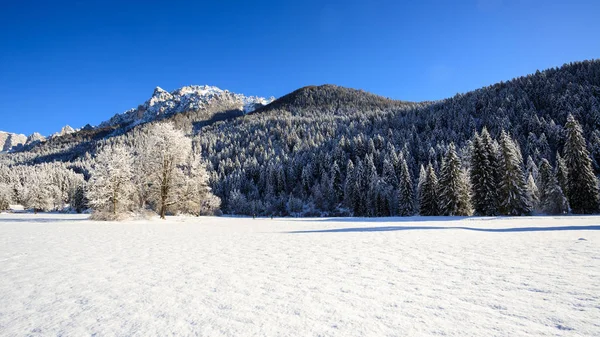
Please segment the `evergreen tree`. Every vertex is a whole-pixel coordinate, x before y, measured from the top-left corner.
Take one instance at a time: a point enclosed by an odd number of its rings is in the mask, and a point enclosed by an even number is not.
[[[419,176],[417,186],[417,196],[420,196],[421,194],[421,187],[425,181],[426,180],[426,176],[427,174],[424,166],[421,163],[419,171]]]
[[[592,163],[583,134],[582,128],[572,115],[569,115],[565,126],[566,136],[566,140],[564,148],[564,155],[567,171],[567,197],[573,213],[578,214],[589,214],[598,212],[600,206],[600,202],[598,192],[598,182],[593,170]]]
[[[528,155],[526,169],[527,169],[527,173],[528,175],[530,174],[536,183],[539,177],[539,170],[532,157]]]
[[[344,198],[345,204],[348,209],[353,210],[354,208],[354,198],[355,176],[355,172],[353,161],[349,159],[346,166],[346,178],[344,186]]]
[[[539,211],[545,214],[563,214],[568,212],[568,204],[563,192],[558,183],[558,181],[550,163],[546,159],[542,159],[539,167],[540,181],[539,192],[540,196]]]
[[[368,185],[366,181],[365,168],[364,170],[363,162],[359,159],[357,163],[356,167],[354,171],[354,181],[352,207],[355,216],[365,216],[367,212],[367,208],[366,197]]]
[[[439,210],[442,215],[451,216],[465,216],[470,214],[470,205],[468,201],[468,192],[464,182],[461,170],[461,164],[456,152],[455,145],[451,143],[442,164],[439,182]]]
[[[375,211],[377,207],[376,204],[379,183],[379,179],[376,168],[374,164],[373,158],[372,154],[367,154],[365,158],[364,165],[364,181],[367,193],[366,194],[366,202],[363,202],[364,206],[362,207],[364,208],[362,214],[370,216],[375,216]]]
[[[532,173],[529,173],[527,183],[527,188],[531,197],[531,201],[532,209],[538,209],[540,199],[539,196],[539,190],[535,182],[535,180]]]
[[[330,188],[332,192],[335,205],[336,204],[344,199],[344,188],[340,168],[335,160],[331,170],[331,186]]]
[[[560,155],[557,151],[556,156],[556,176],[559,186],[565,194],[566,196],[568,178],[567,173],[567,169],[565,161]]]
[[[84,184],[79,184],[76,188],[75,192],[72,197],[71,200],[71,208],[77,212],[77,213],[81,213],[87,209],[88,207],[88,201],[86,197],[85,192],[83,185]]]
[[[430,216],[439,215],[438,198],[438,182],[437,177],[433,168],[433,164],[429,163],[426,170],[426,174],[424,182],[422,183],[419,197],[419,201],[420,206],[419,211],[420,215],[426,216]]]
[[[523,171],[523,167],[522,158],[516,145],[506,132],[502,130],[500,138],[500,179],[499,204],[500,212],[505,215],[525,215],[531,213],[532,209],[531,202],[531,198],[528,191]]]
[[[409,216],[414,215],[415,211],[413,185],[408,166],[404,157],[401,156],[399,165],[400,165],[399,187],[398,194],[398,211],[399,215],[404,216]]]
[[[497,157],[496,150],[493,145],[493,141],[486,128],[484,128],[480,137],[476,132],[471,147],[471,166],[470,179],[473,193],[472,200],[475,213],[479,215],[491,216],[497,214],[498,194],[498,182]]]
[[[383,181],[389,185],[394,188],[398,188],[398,177],[397,177],[395,169],[391,161],[390,161],[386,158],[383,163],[383,168],[382,177]]]

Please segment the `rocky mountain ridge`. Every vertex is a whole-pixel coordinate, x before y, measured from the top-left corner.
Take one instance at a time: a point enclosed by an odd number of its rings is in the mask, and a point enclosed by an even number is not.
[[[99,127],[120,126],[118,125],[127,126],[135,125],[159,119],[179,113],[203,109],[215,102],[219,102],[227,101],[236,104],[239,110],[248,113],[268,104],[275,100],[275,97],[266,98],[233,93],[227,90],[223,90],[217,87],[205,85],[204,86],[192,85],[183,87],[170,92],[158,87],[156,87],[150,99],[136,108],[131,109],[123,113],[115,115],[107,121],[101,123]]]

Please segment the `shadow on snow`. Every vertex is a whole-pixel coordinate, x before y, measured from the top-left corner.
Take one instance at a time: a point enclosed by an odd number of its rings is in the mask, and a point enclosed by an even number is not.
[[[5,223],[47,223],[66,222],[70,222],[87,221],[89,218],[49,218],[39,217],[41,218],[33,217],[27,218],[0,218],[0,224]]]
[[[422,230],[443,230],[456,229],[473,231],[502,233],[505,232],[534,232],[557,231],[567,231],[590,230],[600,230],[600,225],[590,225],[586,226],[566,226],[544,227],[527,227],[505,228],[484,228],[455,226],[394,226],[372,227],[342,228],[335,229],[317,230],[293,231],[285,232],[289,234],[326,233],[378,232],[397,231]]]

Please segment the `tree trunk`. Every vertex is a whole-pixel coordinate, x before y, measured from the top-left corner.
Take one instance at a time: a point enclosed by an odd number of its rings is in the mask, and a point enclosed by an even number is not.
[[[116,217],[117,211],[117,202],[116,193],[117,192],[113,191],[113,215],[115,215]]]

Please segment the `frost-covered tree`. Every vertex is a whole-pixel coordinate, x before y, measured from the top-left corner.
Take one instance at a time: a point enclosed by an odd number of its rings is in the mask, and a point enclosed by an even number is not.
[[[354,210],[354,199],[355,177],[355,171],[353,162],[349,159],[346,166],[346,178],[344,188],[344,198],[347,209]]]
[[[478,215],[492,216],[497,214],[498,194],[498,189],[499,185],[498,178],[498,170],[497,166],[498,160],[497,152],[492,139],[486,128],[482,130],[481,136],[475,133],[471,148],[471,165],[470,178],[472,189],[472,201],[475,213]]]
[[[70,207],[78,213],[81,213],[87,209],[88,207],[88,201],[86,197],[85,189],[83,184],[81,184],[76,187],[75,191],[72,195],[70,201]]]
[[[563,192],[558,183],[558,181],[550,163],[545,159],[542,160],[539,166],[539,175],[540,184],[539,188],[540,200],[538,210],[545,214],[563,214],[568,212],[568,204]]]
[[[12,191],[11,186],[3,182],[0,182],[0,211],[8,210],[10,206],[10,204],[12,200]]]
[[[398,186],[398,178],[396,174],[396,171],[392,162],[386,158],[387,159],[384,159],[383,165],[382,180],[387,184],[393,188],[397,188]],[[396,161],[400,160],[396,156]],[[400,165],[399,163],[396,165]]]
[[[36,213],[40,211],[43,212],[50,211],[54,205],[53,192],[52,186],[48,184],[46,179],[39,177],[35,177],[32,181],[36,182],[31,184],[27,188],[25,204],[24,206],[31,209]]]
[[[192,146],[191,139],[185,136],[183,132],[176,129],[171,123],[159,123],[152,126],[148,131],[148,140],[142,152],[146,154],[147,166],[149,170],[146,177],[150,190],[150,197],[160,217],[164,219],[170,207],[174,206],[182,202],[188,198],[187,194],[189,185],[187,177],[184,171],[184,165],[191,155],[192,151]]]
[[[469,215],[470,211],[469,194],[463,178],[460,161],[456,153],[455,145],[451,142],[446,155],[442,164],[439,181],[439,210],[441,215],[452,216],[462,216]]]
[[[569,115],[565,126],[566,138],[564,149],[564,158],[567,170],[567,196],[572,212],[576,214],[588,214],[598,212],[600,206],[598,182],[593,170],[591,157],[586,145],[586,141],[583,135],[582,128],[572,115]]]
[[[506,132],[502,130],[499,143],[500,151],[500,159],[499,166],[500,170],[499,199],[499,209],[502,214],[509,215],[525,215],[531,213],[532,209],[530,195],[528,191],[526,181],[524,175],[522,158],[517,146]]]
[[[529,192],[531,197],[531,201],[532,209],[537,209],[539,204],[540,199],[539,194],[539,190],[532,173],[529,173],[527,183],[527,188]]]
[[[526,169],[527,175],[531,175],[534,180],[536,183],[539,177],[539,170],[532,157],[530,156],[528,156],[527,160]]]
[[[179,209],[185,213],[198,215],[212,215],[216,213],[221,204],[221,200],[211,192],[211,189],[208,184],[209,177],[205,168],[198,155],[190,155],[185,163],[180,165],[183,171],[183,186],[180,195],[180,205]]]
[[[438,196],[439,198],[438,187],[438,181],[435,172],[431,163],[429,163],[426,170],[426,174],[425,179],[421,186],[419,198],[419,211],[420,215],[426,216],[430,216],[439,215]]]
[[[417,184],[417,196],[420,196],[421,194],[421,187],[425,181],[426,180],[426,176],[427,174],[425,168],[423,164],[421,164],[420,167],[419,172],[419,176]],[[419,198],[420,197],[416,198],[419,199]]]
[[[94,211],[99,213],[110,214],[112,218],[116,218],[121,214],[132,209],[132,200],[135,190],[133,183],[132,160],[132,156],[129,149],[123,146],[106,147],[97,153],[95,166],[93,166],[87,192],[87,196],[89,204]]]
[[[414,190],[412,180],[408,166],[406,161],[403,156],[399,160],[400,169],[400,173],[398,179],[399,183],[398,198],[398,214],[402,216],[410,216],[415,214]]]
[[[565,161],[560,155],[557,151],[556,156],[556,176],[559,186],[565,195],[566,195],[567,191],[568,177],[568,172]]]
[[[376,216],[378,206],[377,205],[378,200],[377,196],[379,192],[379,179],[372,155],[369,154],[365,156],[364,167],[364,172],[363,179],[367,189],[366,192],[366,197],[363,202],[364,204],[362,215],[372,216]]]
[[[335,204],[339,203],[344,197],[344,185],[343,183],[340,168],[335,160],[331,169],[331,184],[330,189],[332,193]]]

